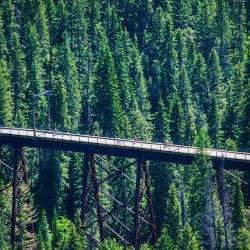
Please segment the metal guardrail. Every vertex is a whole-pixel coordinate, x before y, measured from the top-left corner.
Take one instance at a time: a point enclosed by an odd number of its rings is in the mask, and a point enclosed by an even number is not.
[[[194,147],[172,144],[153,142],[147,142],[128,139],[116,138],[103,137],[99,136],[95,136],[76,134],[61,132],[38,130],[26,129],[22,128],[18,128],[0,127],[0,134],[17,136],[26,137],[37,139],[40,138],[49,140],[64,141],[69,141],[75,143],[84,143],[109,146],[114,146],[122,148],[128,148],[143,149],[147,151],[152,151],[169,152],[178,154],[191,155],[195,155],[201,152],[205,152],[209,156],[213,158],[223,158],[244,161],[250,161],[250,153],[231,151],[216,149],[210,149],[206,148],[202,149]]]

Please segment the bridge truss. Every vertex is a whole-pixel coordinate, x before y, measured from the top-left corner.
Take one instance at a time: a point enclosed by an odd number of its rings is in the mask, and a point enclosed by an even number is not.
[[[12,205],[9,218],[11,227],[11,231],[10,240],[12,245],[12,249],[15,249],[20,225],[18,224],[17,213],[20,205],[21,193],[24,185],[29,193],[29,183],[25,147],[46,148],[54,149],[61,143],[63,143],[63,150],[80,152],[84,153],[82,168],[82,195],[80,216],[83,229],[87,236],[89,243],[89,248],[94,249],[98,245],[102,243],[106,237],[114,237],[127,246],[132,246],[135,250],[139,249],[142,242],[149,242],[154,245],[157,239],[157,234],[151,190],[150,178],[148,168],[148,160],[153,160],[159,156],[162,161],[186,164],[192,163],[194,156],[198,151],[194,148],[181,147],[171,144],[167,150],[165,144],[157,144],[130,141],[122,141],[115,139],[99,138],[95,137],[91,138],[58,133],[54,134],[50,134],[46,136],[47,132],[40,132],[40,138],[32,137],[32,133],[30,130],[18,131],[4,131],[7,129],[1,129],[5,132],[0,137],[0,145],[6,144],[11,146],[6,157],[0,148],[0,166],[11,171],[12,178],[0,192],[10,192],[11,188]],[[219,195],[222,208],[224,221],[226,220],[225,207],[224,175],[230,167],[247,170],[249,169],[249,154],[226,152],[226,158],[223,157],[224,152],[213,150],[209,150],[209,156],[213,158],[213,163],[218,171],[219,191]],[[34,233],[35,212],[30,211],[33,218],[28,222],[28,226],[30,238],[30,244],[29,249],[34,249],[36,243],[32,236]],[[118,156],[117,164],[115,167],[108,159],[113,156]],[[14,160],[10,164],[6,164],[2,159],[10,158]],[[30,195],[25,198],[25,205],[31,203]],[[127,187],[126,183],[130,183],[130,187],[134,187],[132,190]],[[225,238],[227,234],[227,228],[224,227]],[[120,190],[114,188],[117,186],[123,186]],[[107,143],[108,139],[112,142]],[[131,146],[127,146],[130,142]],[[140,147],[136,145],[140,143]],[[113,188],[108,188],[113,185]]]

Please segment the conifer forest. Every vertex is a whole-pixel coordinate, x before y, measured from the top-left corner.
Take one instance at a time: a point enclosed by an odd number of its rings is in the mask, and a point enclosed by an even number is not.
[[[250,0],[0,0],[0,127],[27,128],[107,137],[209,148],[223,149],[250,153]],[[135,249],[133,244],[134,202],[134,191],[136,187],[136,166],[134,159],[101,155],[95,155],[95,175],[91,172],[89,188],[82,182],[85,176],[83,169],[85,162],[84,153],[70,152],[40,148],[25,148],[23,154],[24,158],[17,171],[17,183],[13,192],[13,168],[15,158],[12,146],[0,145],[0,250],[33,250],[79,250],[90,249],[113,250],[131,249],[158,250],[196,250],[203,249],[250,250],[250,165],[247,171],[223,170],[223,186],[217,169],[213,167],[211,159],[203,152],[196,155],[192,165],[155,161],[147,161],[148,171],[144,173],[150,182],[145,182],[144,190],[151,190],[156,236],[155,243],[145,220],[151,211],[143,217],[141,211],[147,211],[147,197],[142,195],[139,210],[140,243]],[[103,216],[103,234],[99,230],[100,222],[97,218],[98,214]],[[96,176],[99,182],[100,194],[94,192],[97,183]],[[16,202],[13,222],[13,198]],[[87,193],[86,204],[83,195],[84,188]]]

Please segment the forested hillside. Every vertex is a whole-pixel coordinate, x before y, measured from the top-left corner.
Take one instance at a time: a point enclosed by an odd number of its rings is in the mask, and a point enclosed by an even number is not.
[[[248,35],[249,13],[249,1],[243,0],[0,0],[0,126],[33,128],[32,107],[35,103],[36,128],[86,134],[188,145],[243,151],[249,151],[250,88],[249,83],[249,49],[250,39]],[[208,157],[201,153],[191,167],[166,163],[150,162],[149,167],[158,239],[156,247],[142,239],[143,249],[243,249],[250,249],[249,208],[249,173],[234,171],[225,174],[225,190],[223,198],[219,192],[217,176]],[[83,158],[81,154],[58,151],[27,149],[25,153],[27,158],[28,180],[22,183],[18,189],[16,249],[84,249],[90,244],[80,218]],[[13,173],[2,163],[0,169],[0,249],[10,249],[10,223],[12,190],[9,185]],[[124,202],[129,202],[135,184],[121,178],[105,184],[103,188]],[[105,241],[99,249],[123,249],[123,242],[105,230]],[[0,159],[13,165],[13,154],[7,147],[0,147]],[[128,164],[130,160],[106,156],[107,161],[117,167]],[[108,197],[101,197],[109,208],[118,209]],[[123,171],[135,178],[135,165]],[[124,223],[132,220],[127,213],[118,218]],[[39,95],[45,91],[50,91],[51,95]],[[113,227],[119,229],[115,221]],[[226,200],[222,207],[221,199]],[[50,109],[50,121],[48,115]]]

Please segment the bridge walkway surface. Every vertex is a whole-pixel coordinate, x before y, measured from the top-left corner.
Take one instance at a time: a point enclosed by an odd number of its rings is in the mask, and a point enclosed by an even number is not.
[[[147,160],[161,161],[184,164],[191,164],[195,158],[196,155],[203,152],[209,156],[215,167],[218,167],[223,159],[225,169],[237,169],[246,171],[250,170],[250,153],[213,149],[202,149],[195,147],[171,144],[151,142],[139,141],[135,140],[114,138],[95,136],[75,134],[61,132],[38,130],[19,128],[14,128],[0,127],[0,144],[4,144],[16,146],[17,145],[24,147],[41,148],[55,149],[59,150],[98,154],[132,158]]]

